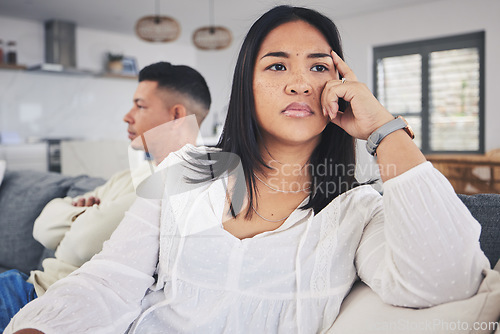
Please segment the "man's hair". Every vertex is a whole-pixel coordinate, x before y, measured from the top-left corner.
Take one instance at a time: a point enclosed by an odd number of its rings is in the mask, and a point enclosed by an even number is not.
[[[158,62],[144,67],[139,73],[138,81],[154,81],[158,83],[158,87],[167,89],[182,94],[199,103],[207,110],[209,110],[211,103],[210,91],[204,78],[199,72],[189,66],[181,65],[173,65],[168,62]]]

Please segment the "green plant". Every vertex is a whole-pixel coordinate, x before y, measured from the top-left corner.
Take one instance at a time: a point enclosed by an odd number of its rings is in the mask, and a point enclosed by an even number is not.
[[[107,57],[109,62],[120,61],[122,61],[124,56],[121,54],[117,54],[107,53]]]

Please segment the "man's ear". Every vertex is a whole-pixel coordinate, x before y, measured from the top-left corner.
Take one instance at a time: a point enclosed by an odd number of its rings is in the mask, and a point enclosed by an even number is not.
[[[173,116],[173,119],[176,120],[180,119],[186,116],[187,115],[187,111],[185,106],[181,104],[175,104],[171,109],[170,111],[172,116]]]

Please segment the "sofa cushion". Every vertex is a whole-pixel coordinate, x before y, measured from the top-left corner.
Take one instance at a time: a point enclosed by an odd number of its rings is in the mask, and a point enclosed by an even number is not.
[[[69,196],[74,197],[90,191],[103,184],[106,180],[85,176],[66,176],[60,174],[27,170],[13,171],[7,169],[0,190],[0,272],[11,269],[17,269],[28,274],[33,269],[39,268],[40,263],[45,257],[52,256],[54,252],[47,250],[33,238],[32,234],[34,222],[46,204],[54,198]]]
[[[43,247],[32,237],[33,223],[44,207],[52,198],[65,196],[71,184],[71,179],[60,174],[34,171],[11,171],[7,170],[3,181],[0,187],[0,215],[1,219],[0,240],[0,267],[7,269],[17,269],[26,273],[37,266]]]
[[[468,208],[471,213],[478,221],[481,225],[481,229],[480,242],[481,248],[490,262],[492,267],[497,263],[500,257],[500,194],[488,194],[466,195],[459,194],[459,197]]]
[[[391,334],[412,333],[431,333],[435,334],[462,333],[493,333],[496,329],[500,315],[500,273],[494,270],[486,270],[486,275],[476,295],[464,300],[447,303],[424,309],[412,309],[392,306],[384,303],[376,293],[363,283],[358,281],[343,302],[337,319],[328,333],[350,334],[381,333]]]
[[[82,176],[77,176],[73,177],[72,183],[65,196],[74,197],[84,194],[88,192],[92,191],[99,186],[103,185],[105,182],[105,180],[101,178],[90,177],[85,175],[80,175]]]

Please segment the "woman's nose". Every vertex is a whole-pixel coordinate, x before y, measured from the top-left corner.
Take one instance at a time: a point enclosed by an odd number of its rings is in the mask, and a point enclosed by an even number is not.
[[[306,78],[304,74],[298,73],[294,73],[291,78],[289,82],[286,87],[286,93],[289,94],[303,94],[307,95],[311,94],[312,90],[312,87]]]

